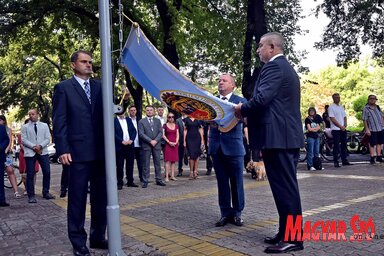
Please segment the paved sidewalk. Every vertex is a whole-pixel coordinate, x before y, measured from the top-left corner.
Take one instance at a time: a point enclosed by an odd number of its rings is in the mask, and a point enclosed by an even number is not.
[[[237,227],[230,224],[218,229],[214,224],[220,216],[217,200],[216,176],[206,176],[203,160],[200,164],[200,178],[196,180],[188,180],[188,170],[176,181],[169,182],[166,187],[156,186],[152,181],[146,189],[125,187],[118,193],[121,210],[121,226],[123,251],[129,255],[265,255],[263,251],[267,245],[263,243],[263,237],[276,233],[277,223],[277,214],[268,181],[257,182],[251,179],[249,174],[244,174],[245,185],[246,205],[243,213],[244,227]],[[333,241],[306,242],[304,251],[290,253],[294,255],[384,255],[384,165],[369,165],[364,162],[347,167],[335,168],[329,163],[324,163],[325,171],[307,172],[304,163],[299,164],[298,175],[305,221],[315,222],[322,220],[340,220],[346,223],[346,241],[337,242]],[[52,192],[57,199],[48,201],[41,197],[41,173],[39,173],[36,192],[38,204],[28,204],[27,198],[15,199],[11,190],[6,188],[6,198],[12,207],[0,208],[0,255],[72,255],[72,248],[67,237],[66,224],[66,199],[59,199],[61,166],[52,163]],[[376,238],[371,241],[350,242],[349,238],[352,234],[351,218],[357,214],[362,222],[371,217],[375,227]],[[98,250],[91,250],[92,255],[107,255],[108,251]],[[87,232],[89,229],[89,219],[86,220]]]

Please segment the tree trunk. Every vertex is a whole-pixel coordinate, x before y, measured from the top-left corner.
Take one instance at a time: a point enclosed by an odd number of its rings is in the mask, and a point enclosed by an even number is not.
[[[255,44],[256,50],[261,37],[261,36],[267,32],[265,17],[264,4],[264,0],[248,0],[247,17],[247,25],[246,34],[243,53],[243,71],[242,92],[244,97],[248,99],[252,97],[253,92],[256,80],[258,76],[261,69],[261,66],[259,61],[252,63],[252,55],[253,41]],[[254,67],[253,71],[251,74],[252,64]]]
[[[130,104],[135,106],[137,110],[137,120],[140,120],[142,117],[143,91],[143,87],[137,83],[136,88],[134,88],[131,77],[130,77],[129,73],[125,68],[124,70],[125,78],[127,87],[131,94],[134,101],[134,104]]]
[[[156,0],[156,4],[163,26],[164,33],[163,40],[163,50],[162,52],[166,59],[178,69],[179,69],[179,57],[177,52],[177,48],[172,36],[172,28],[174,24],[173,23],[172,19],[174,18],[172,13],[171,13],[166,0]]]

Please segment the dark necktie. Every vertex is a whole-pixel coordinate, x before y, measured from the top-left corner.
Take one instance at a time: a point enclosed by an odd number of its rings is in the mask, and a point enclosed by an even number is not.
[[[90,104],[91,104],[91,97],[90,86],[87,80],[86,82],[85,80],[84,85],[84,90],[86,94]]]
[[[153,122],[152,118],[147,119],[149,120],[149,122],[152,132],[153,130]]]
[[[36,136],[37,134],[37,125],[38,124],[34,123],[34,129]]]

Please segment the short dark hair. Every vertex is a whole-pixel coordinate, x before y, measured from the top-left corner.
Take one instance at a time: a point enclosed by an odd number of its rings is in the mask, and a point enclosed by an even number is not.
[[[314,111],[314,115],[316,115],[316,109],[313,107],[309,107],[308,111],[308,115],[310,115],[310,112],[313,111]]]
[[[83,50],[79,50],[75,52],[71,55],[71,59],[70,57],[71,62],[76,62],[80,53],[85,54],[91,57],[92,58],[93,58],[92,53],[88,51]]]
[[[128,109],[130,110],[132,108],[136,108],[137,109],[135,105],[131,105],[131,107],[130,105]]]
[[[151,107],[150,108],[154,109],[154,106],[152,105],[147,105],[145,108]]]
[[[5,123],[6,126],[7,122],[5,115],[0,115],[0,120],[3,120]]]

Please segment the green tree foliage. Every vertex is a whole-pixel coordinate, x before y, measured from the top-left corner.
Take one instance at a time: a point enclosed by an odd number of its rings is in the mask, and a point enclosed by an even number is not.
[[[368,44],[373,50],[373,57],[377,59],[382,64],[384,64],[384,2],[381,0],[325,0],[322,4],[317,7],[317,13],[321,10],[331,19],[323,34],[323,42],[318,42],[316,46],[320,49],[332,48],[338,50],[337,63],[346,67],[351,62],[358,62],[361,51],[360,44]]]
[[[71,75],[68,58],[71,53],[80,48],[95,52],[95,63],[100,63],[98,32],[98,2],[90,0],[79,1],[71,0],[50,1],[32,0],[2,0],[0,4],[0,77],[2,85],[2,96],[1,107],[6,108],[13,105],[20,105],[20,117],[31,107],[39,107],[43,114],[43,120],[49,123],[52,90],[55,84]],[[255,1],[235,0],[200,0],[192,1],[170,0],[122,0],[124,13],[132,20],[139,23],[141,28],[156,47],[177,67],[182,66],[182,71],[187,74],[194,80],[198,78],[212,83],[218,73],[229,72],[236,74],[242,74],[242,55],[246,25],[246,14],[250,3]],[[268,28],[281,31],[288,39],[288,46],[293,47],[293,36],[298,30],[296,24],[300,10],[297,0],[289,2],[280,0],[272,2],[266,1],[265,5]],[[126,71],[120,73],[117,61],[120,52],[114,51],[114,75],[119,84],[126,84],[130,90],[139,114],[143,101],[143,90]],[[130,22],[124,18],[121,25],[118,15],[119,0],[111,0],[112,49],[119,50],[119,28],[123,24],[124,40],[128,33]],[[258,66],[253,50],[251,65]],[[237,81],[240,85],[241,76],[237,75]],[[97,74],[100,68],[97,64],[95,70]]]
[[[1,1],[0,7],[2,18],[2,25],[0,29],[0,78],[1,85],[0,90],[1,99],[0,108],[5,109],[12,106],[18,106],[20,110],[17,117],[23,119],[30,108],[38,108],[41,114],[41,120],[50,124],[51,110],[51,101],[54,85],[60,81],[69,77],[72,73],[69,66],[69,54],[80,48],[95,50],[98,46],[98,39],[86,36],[93,31],[76,27],[83,21],[73,14],[75,13],[92,15],[85,11],[89,6],[85,4],[82,8],[74,9],[71,15],[63,11],[52,14],[53,9],[63,7],[64,2],[34,1]],[[67,9],[73,8],[72,4],[68,3]]]
[[[362,95],[358,97],[352,102],[353,110],[355,111],[356,115],[355,115],[357,120],[358,119],[360,122],[360,126],[362,126],[362,112],[364,108],[367,103],[368,95]]]

